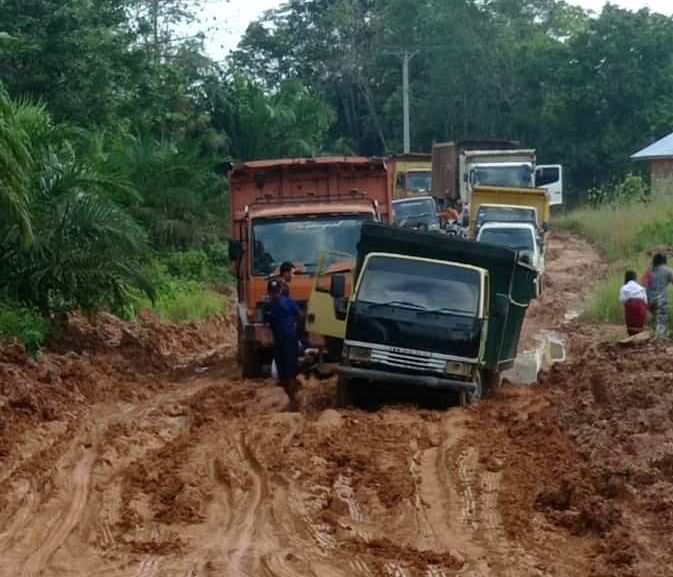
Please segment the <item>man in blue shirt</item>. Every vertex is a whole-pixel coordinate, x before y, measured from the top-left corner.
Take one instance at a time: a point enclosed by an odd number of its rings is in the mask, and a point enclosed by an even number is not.
[[[267,285],[267,291],[270,299],[270,303],[267,315],[267,321],[271,328],[274,339],[274,358],[278,374],[279,382],[289,398],[289,411],[297,411],[299,407],[296,395],[300,387],[297,377],[299,370],[298,364],[299,350],[297,323],[301,322],[303,314],[298,304],[292,299],[283,295],[283,283],[277,279],[270,279]]]

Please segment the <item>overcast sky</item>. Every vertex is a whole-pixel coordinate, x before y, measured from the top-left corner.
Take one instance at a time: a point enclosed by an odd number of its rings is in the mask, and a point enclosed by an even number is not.
[[[264,11],[281,5],[284,0],[202,0],[202,8],[200,29],[207,28],[207,36],[206,45],[207,51],[213,58],[222,59],[229,52],[235,48],[249,23],[261,15]],[[634,10],[647,7],[654,11],[666,14],[673,15],[673,0],[614,0],[610,3]],[[600,11],[606,0],[568,0],[573,4],[577,4],[594,11]]]

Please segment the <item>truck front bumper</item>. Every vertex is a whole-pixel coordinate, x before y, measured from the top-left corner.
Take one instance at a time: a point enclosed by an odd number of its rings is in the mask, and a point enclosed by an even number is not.
[[[360,379],[372,381],[413,386],[418,386],[449,391],[470,393],[475,391],[477,387],[475,383],[470,381],[463,381],[439,377],[420,375],[414,375],[362,368],[358,367],[341,365],[338,371],[347,378],[356,379]]]

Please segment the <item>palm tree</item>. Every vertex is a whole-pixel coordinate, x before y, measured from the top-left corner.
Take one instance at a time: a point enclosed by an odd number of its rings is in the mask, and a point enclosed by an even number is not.
[[[183,249],[196,246],[202,246],[216,241],[222,237],[223,221],[217,222],[213,214],[220,208],[214,205],[224,197],[224,186],[214,175],[210,160],[199,154],[197,146],[187,143],[176,144],[147,137],[124,136],[115,142],[106,161],[107,166],[118,174],[124,174],[126,179],[135,185],[140,201],[127,204],[130,211],[145,227],[155,248],[164,249]]]
[[[18,107],[9,98],[6,92],[0,86],[0,209],[2,213],[0,220],[0,234],[4,236],[13,228],[17,228],[24,244],[31,244],[33,237],[30,215],[28,208],[32,160],[29,143],[29,137],[23,123],[28,121],[31,111],[35,117],[41,112],[37,106],[32,111],[22,105]]]
[[[139,289],[153,299],[153,288],[142,273],[147,254],[147,244],[144,232],[117,200],[137,197],[132,188],[117,175],[80,158],[68,138],[68,131],[53,124],[42,108],[26,103],[12,103],[5,98],[4,116],[14,129],[14,144],[19,143],[28,160],[24,163],[14,162],[12,177],[3,182],[12,183],[23,195],[10,197],[20,209],[15,210],[30,228],[32,244],[21,242],[25,235],[20,226],[14,226],[8,221],[0,225],[4,232],[0,237],[0,291],[16,300],[33,304],[44,314],[57,310],[83,309],[90,312],[101,308],[121,310],[128,301],[130,290]],[[0,163],[4,155],[0,149]]]

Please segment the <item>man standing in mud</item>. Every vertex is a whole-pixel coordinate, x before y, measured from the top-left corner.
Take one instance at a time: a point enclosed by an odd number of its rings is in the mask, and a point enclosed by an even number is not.
[[[298,325],[303,319],[303,314],[298,304],[292,299],[282,294],[283,288],[281,281],[277,279],[268,280],[267,290],[270,300],[267,319],[272,331],[274,339],[274,357],[279,383],[287,394],[289,401],[289,410],[294,412],[299,410],[297,396],[300,386],[297,376],[299,371],[298,361],[299,353]]]
[[[668,333],[668,315],[669,299],[668,294],[669,284],[673,284],[673,270],[667,266],[667,258],[663,253],[658,253],[653,256],[652,266],[647,276],[647,296],[650,309],[654,317],[655,327],[655,336],[660,339],[665,338]]]

